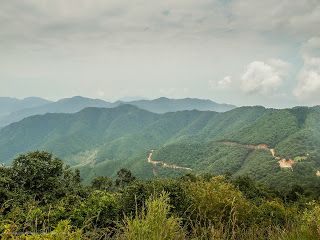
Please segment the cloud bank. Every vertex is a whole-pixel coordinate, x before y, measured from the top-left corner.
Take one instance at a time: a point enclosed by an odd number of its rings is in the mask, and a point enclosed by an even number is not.
[[[301,100],[308,101],[314,104],[320,104],[320,45],[320,37],[314,37],[309,40],[302,48],[302,52],[304,63],[303,67],[300,72],[298,76],[298,86],[294,89],[293,94]]]
[[[320,100],[317,96],[319,72],[318,59],[320,55],[319,48],[320,0],[269,0],[265,1],[247,0],[179,0],[161,1],[139,0],[135,1],[123,0],[72,0],[68,1],[58,0],[9,0],[0,0],[0,96],[8,96],[25,97],[31,95],[54,98],[78,95],[116,99],[129,95],[151,98],[163,95],[170,97],[200,97],[238,104],[253,104],[263,99],[262,104],[271,102],[267,97],[276,94],[283,96],[279,101],[288,104],[293,97],[296,104],[303,103],[312,104]],[[250,95],[250,102],[243,100]],[[283,89],[288,90],[283,94]]]
[[[247,93],[254,94],[272,94],[276,92],[283,83],[284,79],[288,74],[289,68],[289,64],[279,59],[270,59],[267,63],[260,61],[255,61],[249,64],[241,78],[241,82],[242,90]]]

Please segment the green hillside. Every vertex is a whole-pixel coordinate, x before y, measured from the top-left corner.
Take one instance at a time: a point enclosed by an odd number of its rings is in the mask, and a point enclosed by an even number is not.
[[[320,168],[320,107],[309,108],[303,107],[281,110],[264,108],[259,106],[253,107],[242,107],[223,113],[196,110],[157,114],[129,105],[122,105],[115,108],[87,108],[75,114],[48,114],[41,116],[33,116],[8,126],[0,130],[0,159],[7,165],[17,154],[35,150],[44,150],[52,152],[72,166],[81,169],[83,178],[87,181],[95,176],[102,175],[114,176],[119,168],[124,167],[130,169],[137,175],[144,178],[156,176],[175,176],[187,173],[191,171],[196,172],[219,174],[230,173],[234,175],[249,175],[258,180],[268,184],[282,186],[298,184],[310,184],[317,179],[316,173]],[[146,161],[151,149],[155,149],[152,159],[160,162],[152,164]],[[288,162],[293,167],[280,168],[279,160],[285,158],[294,162],[284,161],[285,166]],[[265,149],[258,149],[258,144],[266,144]],[[272,156],[271,148],[276,155]]]

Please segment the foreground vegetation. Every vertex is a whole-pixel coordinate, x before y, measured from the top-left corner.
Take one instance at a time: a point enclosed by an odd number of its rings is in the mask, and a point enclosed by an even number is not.
[[[320,239],[320,206],[317,192],[306,192],[299,185],[281,192],[265,187],[244,176],[233,178],[227,175],[223,176],[217,176],[207,175],[197,176],[189,174],[179,178],[171,179],[156,179],[148,181],[142,181],[135,178],[129,170],[123,169],[119,170],[115,179],[104,177],[96,177],[88,187],[81,183],[80,171],[74,171],[64,165],[62,161],[45,152],[32,152],[15,159],[10,167],[0,167],[0,231],[2,239],[142,239],[169,239],[308,239]]]

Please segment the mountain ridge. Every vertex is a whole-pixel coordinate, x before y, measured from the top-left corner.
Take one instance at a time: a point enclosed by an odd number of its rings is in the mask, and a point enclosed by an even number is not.
[[[320,128],[318,123],[320,119],[320,107],[299,107],[292,109],[272,109],[259,106],[238,108],[222,113],[207,111],[190,110],[160,114],[150,112],[129,104],[124,104],[114,108],[86,108],[76,113],[70,114],[53,113],[29,117],[17,123],[12,124],[0,130],[0,158],[3,163],[10,163],[13,157],[20,153],[35,150],[44,150],[52,152],[72,166],[81,168],[84,178],[88,180],[96,175],[113,175],[121,167],[131,168],[136,174],[145,178],[153,176],[152,166],[147,161],[147,156],[151,149],[155,149],[153,160],[187,168],[191,168],[200,173],[208,171],[217,174],[228,172],[235,174],[250,174],[259,180],[274,184],[281,178],[290,178],[293,183],[304,181],[310,183],[316,176],[315,172],[320,168]],[[262,150],[244,148],[246,144],[258,145],[265,144],[275,149],[278,155],[295,161],[292,173],[283,171],[270,153]],[[158,168],[160,176],[183,174],[183,170],[164,169]],[[240,144],[230,146],[223,144],[222,141],[236,142]]]
[[[61,99],[55,102],[50,102],[32,108],[28,107],[21,109],[17,111],[13,111],[5,116],[0,117],[0,127],[3,127],[13,122],[17,122],[27,117],[34,115],[41,115],[47,113],[74,113],[79,111],[87,107],[98,107],[107,108],[116,107],[123,104],[130,104],[149,111],[157,113],[173,112],[178,111],[197,109],[197,110],[226,111],[236,107],[232,105],[222,104],[214,102],[210,100],[205,100],[193,98],[178,99],[160,98],[152,100],[143,100],[126,102],[122,101],[117,101],[112,103],[99,99],[93,99],[80,96],[73,96],[75,97]]]
[[[10,114],[12,112],[21,110],[27,108],[40,106],[52,102],[50,101],[42,98],[36,97],[29,97],[21,99],[9,97],[0,97],[0,117],[3,116]]]

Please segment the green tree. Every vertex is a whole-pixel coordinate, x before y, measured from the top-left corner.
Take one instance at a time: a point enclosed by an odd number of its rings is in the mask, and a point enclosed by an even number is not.
[[[123,187],[134,181],[136,179],[132,174],[130,170],[123,168],[117,172],[116,186],[121,187]]]
[[[69,167],[63,165],[62,160],[55,158],[51,153],[37,151],[35,152],[31,152],[17,157],[13,162],[11,169],[11,177],[17,188],[19,188],[34,196],[36,200],[44,200],[46,201],[55,199],[55,198],[64,196],[80,186],[79,172],[74,173]]]
[[[95,177],[92,181],[92,185],[91,185],[93,189],[98,190],[110,190],[113,184],[112,181],[112,179],[108,177],[102,176],[97,176],[99,177]]]
[[[0,206],[2,206],[5,201],[6,203],[6,201],[14,196],[12,191],[13,189],[14,183],[11,177],[11,172],[9,168],[4,167],[0,167]]]

